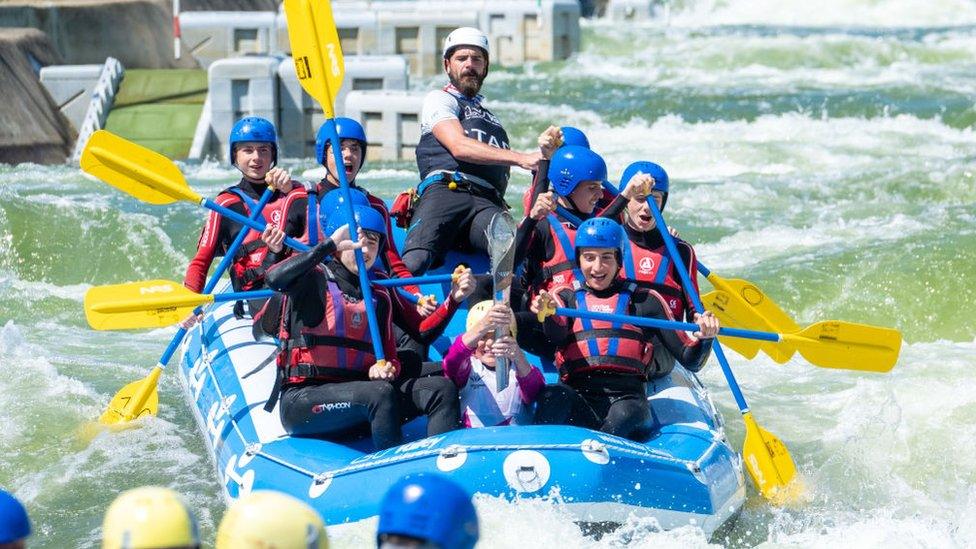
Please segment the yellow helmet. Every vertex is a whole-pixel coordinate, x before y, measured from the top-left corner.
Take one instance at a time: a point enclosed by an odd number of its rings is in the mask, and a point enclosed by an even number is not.
[[[115,499],[106,512],[103,523],[102,542],[103,549],[197,548],[200,544],[198,527],[195,517],[177,493],[171,489],[153,486],[148,486],[125,491]]]
[[[486,300],[478,303],[471,307],[470,307],[466,321],[465,331],[469,330],[483,318],[494,305],[493,300]],[[513,336],[517,335],[517,328],[514,319],[511,325],[511,332]]]
[[[255,491],[238,499],[225,514],[219,526],[216,539],[216,549],[262,549],[266,548],[285,549],[328,549],[328,538],[323,521],[317,512],[307,504],[291,496],[275,491]]]

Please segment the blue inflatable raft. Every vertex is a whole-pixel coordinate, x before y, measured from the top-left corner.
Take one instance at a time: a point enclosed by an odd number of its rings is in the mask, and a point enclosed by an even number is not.
[[[722,419],[696,376],[677,366],[672,374],[649,387],[648,405],[657,424],[647,442],[636,442],[581,428],[566,426],[535,426],[464,429],[426,438],[423,417],[404,426],[404,444],[374,453],[368,437],[342,443],[286,436],[276,409],[269,413],[263,409],[275,379],[274,342],[253,340],[250,319],[236,320],[230,303],[209,308],[204,321],[187,336],[179,371],[191,406],[210,451],[226,495],[231,500],[253,489],[275,489],[302,499],[319,511],[328,525],[356,521],[378,514],[379,502],[387,487],[407,473],[436,470],[454,479],[470,491],[509,497],[554,497],[583,522],[625,522],[630,515],[655,518],[664,530],[693,524],[709,535],[739,511],[746,497],[741,458],[725,437]],[[444,349],[450,338],[463,331],[466,311],[461,310],[435,346]],[[479,272],[484,272],[485,261],[464,257]],[[555,372],[545,371],[547,382],[556,382]],[[442,297],[442,287],[423,288]]]

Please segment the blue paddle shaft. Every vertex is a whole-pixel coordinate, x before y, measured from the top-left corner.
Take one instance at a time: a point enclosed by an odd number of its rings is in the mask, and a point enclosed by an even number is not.
[[[207,294],[211,293],[227,269],[233,261],[237,251],[241,246],[249,231],[248,227],[242,227],[204,288],[202,293]],[[159,367],[165,367],[169,362],[185,336],[188,330],[181,327],[166,348],[158,361]],[[274,189],[270,187],[265,190],[251,215],[251,219],[255,220],[262,215],[263,209],[274,193]],[[202,307],[198,307],[194,310],[194,314],[202,313]]]
[[[378,286],[385,287],[396,287],[412,285],[432,284],[437,283],[452,282],[454,274],[443,274],[441,275],[435,275],[416,277],[387,279],[373,280],[372,283]]]
[[[677,250],[672,237],[668,232],[668,228],[654,199],[648,198],[647,203],[670,256],[682,281],[682,286],[686,294],[690,296],[698,313],[704,313],[704,308],[696,291],[683,260]],[[745,415],[749,410],[748,406],[735,378],[717,338],[712,341],[712,346],[721,367],[741,413]]]
[[[237,292],[228,292],[214,295],[214,302],[222,302],[242,300],[262,299],[272,297],[275,292],[269,289],[264,290],[257,290]]]
[[[694,332],[699,331],[699,326],[693,323],[674,321],[657,318],[653,318],[597,312],[584,309],[574,309],[557,307],[554,313],[564,316],[575,317],[615,323],[624,323],[653,328],[672,330],[678,330]],[[726,336],[777,342],[781,339],[778,334],[751,330],[730,328],[720,328],[719,334]]]
[[[325,123],[336,168],[336,175],[340,184],[339,189],[344,200],[344,208],[350,224],[350,236],[355,239],[358,233],[358,227],[353,212],[349,183],[346,178],[340,140],[338,136],[334,118],[328,118]],[[372,291],[365,263],[361,249],[356,249],[355,254],[360,284],[366,306],[366,313],[374,355],[378,363],[385,360],[385,355],[379,331]],[[392,241],[385,244],[392,246]],[[365,150],[361,152],[365,155]]]
[[[263,222],[243,216],[229,209],[218,204],[210,199],[204,199],[201,203],[203,206],[216,212],[234,221],[258,231],[263,231],[267,225]],[[284,240],[284,244],[300,252],[310,251],[310,247],[290,237],[286,236]]]

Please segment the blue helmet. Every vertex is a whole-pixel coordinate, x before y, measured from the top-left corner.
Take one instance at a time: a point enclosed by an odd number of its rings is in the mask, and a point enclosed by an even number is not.
[[[354,202],[353,209],[356,226],[364,231],[372,232],[380,235],[380,248],[382,249],[387,234],[386,227],[386,222],[384,216],[371,206],[367,205],[356,205]],[[333,211],[333,212],[327,216],[324,227],[324,232],[327,236],[332,234],[336,230],[343,224],[348,224],[349,220],[344,207]]]
[[[561,126],[561,130],[563,134],[563,146],[579,146],[590,149],[590,145],[588,139],[584,133],[577,128],[570,126]]]
[[[364,129],[360,123],[350,118],[344,117],[338,117],[334,119],[337,134],[340,141],[344,139],[354,139],[359,143],[361,151],[361,158],[360,169],[364,163],[367,149],[367,141]],[[326,130],[328,122],[321,124],[316,136],[315,149],[317,162],[321,165],[326,165],[326,160],[325,156],[327,147],[329,143],[329,132]]]
[[[421,473],[407,476],[392,485],[384,497],[381,505],[377,536],[378,544],[385,533],[415,538],[436,544],[443,549],[470,549],[474,547],[479,537],[478,517],[470,495],[456,483],[441,474]]]
[[[608,218],[596,217],[584,221],[577,229],[574,246],[578,253],[582,248],[612,248],[618,251],[621,258],[624,253],[624,248],[627,244],[627,237],[622,227],[615,221]]]
[[[599,155],[585,147],[572,145],[560,147],[556,152],[551,160],[547,175],[556,193],[567,198],[581,182],[593,180],[603,182],[607,176],[607,169],[605,161]]]
[[[6,491],[0,488],[0,544],[12,543],[27,537],[31,534],[31,527],[27,512],[22,503],[15,497]]]
[[[321,226],[326,235],[330,234],[338,227],[338,223],[329,231],[329,221],[337,216],[345,217],[345,210],[343,205],[345,201],[343,194],[340,189],[334,188],[323,195],[320,199],[318,220]],[[360,206],[370,206],[369,200],[364,192],[357,188],[350,188],[349,191],[353,207]]]
[[[669,190],[669,178],[667,172],[658,164],[648,161],[637,161],[630,164],[624,171],[621,177],[619,188],[622,190],[634,175],[641,173],[649,174],[654,180],[654,185],[652,190],[660,191],[664,194],[662,204],[662,211],[667,201]]]
[[[235,148],[238,143],[247,142],[255,142],[270,143],[273,148],[273,165],[277,163],[278,151],[278,147],[276,131],[274,125],[269,121],[263,118],[257,117],[246,117],[237,121],[234,125],[229,135],[229,145],[230,161],[232,165],[236,166],[235,152]]]

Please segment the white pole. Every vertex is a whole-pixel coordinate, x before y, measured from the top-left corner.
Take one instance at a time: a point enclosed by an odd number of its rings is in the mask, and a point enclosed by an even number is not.
[[[179,18],[180,8],[180,0],[173,0],[173,26],[174,48],[174,56],[177,60],[181,58],[181,34]]]

